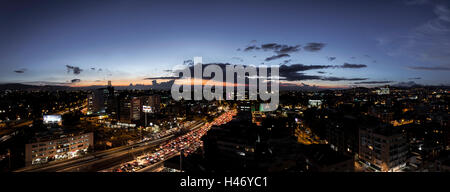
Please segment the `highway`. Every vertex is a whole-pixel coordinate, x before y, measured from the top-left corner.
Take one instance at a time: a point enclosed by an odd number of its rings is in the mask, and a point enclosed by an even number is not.
[[[97,152],[77,158],[64,160],[60,161],[55,161],[45,164],[26,167],[17,170],[14,172],[88,172],[97,171],[116,166],[117,165],[129,161],[133,159],[137,156],[147,152],[152,151],[156,147],[165,142],[173,138],[175,135],[171,135],[158,139],[150,141],[143,141],[132,145],[128,145]],[[188,127],[190,130],[195,129],[203,125],[203,122],[198,122]]]
[[[149,172],[156,171],[163,167],[163,162],[178,155],[184,155],[186,156],[191,153],[195,152],[198,148],[203,146],[201,139],[209,130],[212,126],[224,124],[232,120],[233,116],[237,115],[236,114],[236,110],[232,110],[224,113],[218,117],[214,119],[214,121],[210,123],[207,123],[191,128],[189,132],[180,136],[176,137],[165,143],[160,145],[159,148],[155,148],[156,150],[140,155],[127,162],[120,164],[120,165],[101,170],[101,172]]]

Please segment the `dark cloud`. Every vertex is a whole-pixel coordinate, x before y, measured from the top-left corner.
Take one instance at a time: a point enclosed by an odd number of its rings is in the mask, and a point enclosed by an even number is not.
[[[330,61],[333,61],[337,58],[335,57],[328,57],[326,58]]]
[[[262,44],[261,47],[264,51],[272,50],[276,50],[275,51],[281,48],[281,45],[280,45],[276,43],[269,43],[267,44]]]
[[[411,87],[420,85],[418,84],[413,81],[410,81],[406,82],[400,82],[391,86],[395,87]]]
[[[317,73],[321,74],[325,74],[327,72],[321,71],[317,71]]]
[[[16,73],[23,73],[28,69],[23,68],[22,69],[16,70],[13,71]]]
[[[249,51],[262,49],[256,46],[252,45],[253,46],[248,46],[243,50],[245,51]]]
[[[290,72],[285,72],[281,73],[280,71],[280,78],[284,78],[284,80],[291,81],[308,80],[320,80],[321,78],[321,76],[313,75],[305,75],[304,73],[300,73],[295,71],[288,71]]]
[[[337,68],[342,67],[337,65],[308,65],[298,64],[286,65],[284,64],[279,66],[279,75],[280,79],[287,81],[311,80],[332,81],[360,81],[367,80],[367,78],[355,78],[333,77],[326,77],[319,75],[314,75],[306,74],[305,71],[321,69],[333,68]],[[209,65],[216,65],[222,68],[224,73],[222,77],[226,77],[225,70],[226,66],[230,65],[241,66],[247,66],[245,65],[238,65],[226,63],[210,63],[202,65],[203,69]],[[178,75],[174,73],[174,76],[170,76],[168,77],[164,76],[160,77],[153,77],[145,78],[145,80],[169,79],[172,80],[179,79]],[[191,75],[193,74],[194,66],[188,66],[189,70],[191,71]],[[320,74],[324,74],[326,72],[319,71]],[[205,77],[202,78],[207,79],[211,79]],[[270,70],[267,74],[270,75]],[[284,60],[287,62],[291,60]],[[327,73],[330,74],[332,73]]]
[[[279,64],[281,65],[285,65],[291,62],[291,59],[287,59],[289,60],[285,60],[281,63]]]
[[[356,82],[353,84],[386,84],[394,82],[392,81],[365,81],[361,82]]]
[[[77,83],[81,81],[80,79],[73,79],[72,78],[71,83]]]
[[[34,85],[43,86],[66,86],[71,84],[68,82],[60,82],[44,81],[31,81],[29,82],[21,82],[24,84]]]
[[[241,48],[237,48],[239,49],[236,49],[236,51],[241,51]]]
[[[312,42],[314,43],[309,43],[305,46],[302,48],[307,51],[314,52],[319,51],[325,47],[325,44],[323,43],[316,43]]]
[[[144,78],[144,80],[160,80],[162,79],[167,80],[165,79],[172,80],[179,79],[179,77],[151,77],[147,78]]]
[[[309,65],[297,64],[293,64],[289,66],[287,65],[281,65],[279,69],[281,75],[282,72],[288,72],[293,71],[295,72],[300,71],[304,71],[318,69],[332,68],[335,66],[329,65]]]
[[[282,47],[278,50],[275,52],[280,53],[290,53],[299,52],[300,50],[300,45],[292,46],[282,45]]]
[[[355,64],[343,63],[345,64],[339,67],[344,68],[364,68],[368,66],[364,64]]]
[[[366,80],[369,78],[351,78],[335,77],[324,77],[322,78],[321,79],[321,80],[330,81],[357,81]]]
[[[420,80],[422,78],[420,77],[414,77],[410,78],[407,79],[411,80]]]
[[[286,57],[290,57],[290,55],[288,54],[280,54],[276,55],[266,58],[265,61],[269,61],[277,59]]]
[[[268,44],[263,44],[259,47],[255,45],[248,46],[243,50],[246,51],[259,50],[268,51],[272,51],[278,54],[286,54],[291,53],[298,52],[301,50],[300,45],[297,45],[293,46],[280,44],[274,43],[266,43]]]
[[[416,66],[412,67],[408,67],[411,69],[418,70],[424,70],[439,71],[446,71],[450,70],[450,67],[440,66],[431,67],[421,66]]]
[[[189,59],[190,60],[185,60],[183,61],[183,65],[189,65],[190,66],[194,64],[193,60]]]
[[[270,44],[265,44],[261,45],[261,49],[262,49],[265,51],[273,51],[279,54],[284,54],[296,52],[300,51],[300,45],[291,46],[287,45],[285,45],[274,43],[268,43]]]
[[[92,70],[96,70],[96,68],[89,68]]]
[[[69,65],[66,65],[67,71],[67,73],[73,72],[73,74],[77,75],[81,73],[83,70],[78,67]]]

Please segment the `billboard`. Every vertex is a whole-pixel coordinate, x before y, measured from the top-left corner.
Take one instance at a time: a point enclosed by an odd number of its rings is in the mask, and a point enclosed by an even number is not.
[[[43,118],[43,122],[46,124],[54,124],[61,123],[62,120],[61,115],[44,115]]]
[[[144,105],[143,108],[143,112],[146,113],[153,113],[153,108],[150,106],[148,106]]]

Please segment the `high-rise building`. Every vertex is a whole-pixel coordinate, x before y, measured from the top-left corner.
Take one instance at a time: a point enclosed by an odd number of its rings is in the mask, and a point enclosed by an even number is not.
[[[140,120],[142,107],[141,98],[137,97],[132,97],[131,100],[131,112],[130,110],[131,116],[131,120],[134,121]]]
[[[160,95],[152,95],[150,96],[144,96],[143,99],[143,105],[145,105],[150,106],[153,110],[154,111],[158,111],[160,108],[161,103],[161,99]]]
[[[114,95],[114,89],[113,87],[109,87],[107,88],[102,88],[93,90],[91,94],[88,95],[88,113],[91,114],[99,113],[103,113],[107,112],[107,108],[110,106],[109,102],[112,98]]]
[[[141,115],[142,105],[141,98],[137,97],[130,96],[126,96],[121,98],[119,104],[120,102],[119,109],[119,121],[125,123],[132,123],[132,122],[140,120]]]
[[[407,158],[408,148],[407,142],[406,138],[398,127],[386,126],[377,126],[379,127],[361,128],[359,131],[359,153],[358,155],[359,159],[377,171],[384,171],[382,172],[391,171],[398,171],[405,166]]]

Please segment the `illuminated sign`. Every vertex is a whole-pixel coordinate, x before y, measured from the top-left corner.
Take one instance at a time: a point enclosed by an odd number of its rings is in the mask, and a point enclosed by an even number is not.
[[[46,124],[60,123],[62,120],[61,115],[44,115],[43,118],[43,122]]]
[[[152,107],[150,106],[145,106],[144,104],[143,108],[143,112],[148,113],[152,113],[153,111]]]

